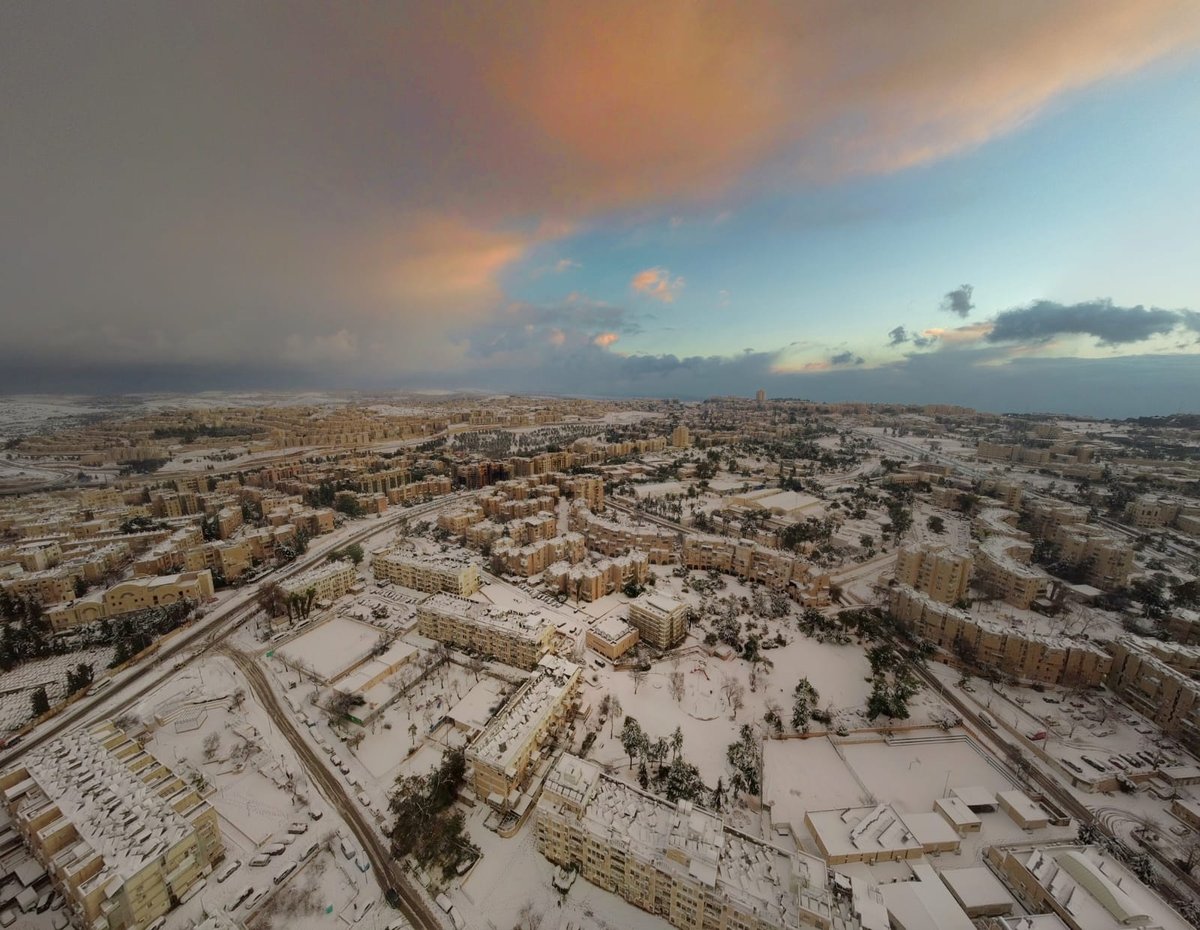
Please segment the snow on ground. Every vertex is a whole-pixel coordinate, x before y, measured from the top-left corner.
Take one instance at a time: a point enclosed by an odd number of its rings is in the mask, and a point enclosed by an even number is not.
[[[82,663],[91,663],[96,680],[104,675],[115,649],[106,646],[30,661],[3,673],[3,693],[0,697],[0,733],[18,729],[29,721],[32,715],[31,693],[44,684],[51,706],[66,698],[66,674]]]
[[[270,716],[258,705],[230,660],[213,655],[184,669],[134,707],[129,714],[148,725],[147,749],[185,778],[202,777],[207,784],[206,798],[218,813],[228,863],[241,861],[235,873],[223,883],[211,878],[202,894],[171,912],[166,930],[184,930],[207,912],[223,911],[249,885],[278,892],[278,897],[264,898],[255,914],[270,914],[273,900],[279,900],[270,921],[257,920],[255,927],[332,927],[342,915],[352,922],[358,908],[375,899],[372,910],[382,907],[377,882],[348,863],[335,863],[335,853],[321,851],[277,890],[272,878],[292,863],[301,861],[303,851],[314,842],[336,844],[337,831],[349,832],[313,785]],[[286,850],[263,868],[250,867],[249,859],[272,842],[287,842]],[[286,829],[291,822],[308,823],[307,832],[289,841]],[[241,688],[247,695],[240,707],[233,707],[228,699]],[[243,903],[232,914],[241,921],[252,917]],[[216,744],[209,759],[204,748],[215,736]],[[309,818],[309,811],[321,813],[318,822]],[[331,916],[323,912],[328,904],[335,906]]]
[[[936,741],[852,742],[843,745],[842,750],[848,763],[860,780],[876,798],[898,805],[902,810],[915,812],[932,811],[935,800],[954,787],[981,786],[991,791],[1008,790],[1015,787],[1009,778],[1000,772],[971,741],[946,739]]]
[[[333,616],[328,620],[298,636],[275,650],[291,664],[310,670],[324,680],[332,680],[370,653],[379,642],[383,634],[373,626],[339,616]]]
[[[460,888],[450,892],[450,897],[470,928],[502,930],[518,926],[522,909],[527,905],[542,916],[541,930],[564,930],[569,922],[582,930],[668,930],[668,923],[581,879],[577,879],[565,897],[552,887],[554,866],[536,851],[536,827],[531,817],[514,838],[503,840],[482,825],[488,811],[486,805],[477,805],[467,816],[467,829],[484,854],[464,880]]]

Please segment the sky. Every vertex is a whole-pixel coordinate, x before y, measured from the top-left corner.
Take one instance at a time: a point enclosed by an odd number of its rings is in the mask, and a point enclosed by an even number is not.
[[[229,388],[446,389],[697,399],[718,394],[969,405],[988,410],[1126,416],[1198,410],[1200,391],[1200,5],[1191,0],[1047,2],[732,2],[424,4],[8,2],[0,5],[0,390],[105,393]]]

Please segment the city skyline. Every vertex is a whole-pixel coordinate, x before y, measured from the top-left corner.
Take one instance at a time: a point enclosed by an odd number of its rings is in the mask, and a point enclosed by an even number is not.
[[[982,409],[1125,416],[1183,411],[1200,390],[1200,268],[1194,260],[1200,181],[1193,154],[1200,142],[1200,9],[1182,2],[1010,6],[928,3],[909,11],[904,21],[849,5],[513,5],[501,13],[418,5],[335,11],[322,6],[131,5],[102,10],[13,3],[0,12],[5,78],[4,220],[0,220],[6,327],[0,390],[106,392],[232,388],[427,389],[682,397],[753,393],[830,400],[962,403]]]

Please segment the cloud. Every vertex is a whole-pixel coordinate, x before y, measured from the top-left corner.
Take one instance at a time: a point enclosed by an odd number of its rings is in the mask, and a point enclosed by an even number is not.
[[[1142,342],[1155,336],[1167,334],[1179,326],[1196,329],[1194,311],[1147,308],[1142,306],[1124,307],[1114,305],[1111,300],[1104,299],[1070,305],[1044,300],[1037,301],[1027,306],[1003,311],[995,317],[985,338],[990,343],[1046,341],[1057,335],[1089,335],[1095,337],[1100,345],[1115,346]]]
[[[641,325],[622,308],[590,300],[580,295],[571,295],[566,301],[557,304],[543,305],[511,303],[484,322],[471,322],[455,334],[454,339],[465,347],[468,358],[483,359],[499,356],[506,356],[515,364],[537,365],[544,362],[548,353],[558,354],[590,346],[608,348],[623,336],[641,332]]]
[[[935,344],[938,340],[938,336],[928,331],[918,334],[912,335],[912,342],[915,347],[920,348],[926,348]]]
[[[670,303],[674,301],[678,293],[683,289],[685,282],[681,276],[672,276],[668,270],[660,267],[652,267],[637,273],[630,282],[632,289],[647,296],[665,303]]]
[[[900,324],[888,332],[889,340],[887,344],[891,348],[908,342],[910,338],[904,326]]]
[[[923,165],[979,146],[1032,120],[1062,97],[1198,46],[1200,6],[1168,0],[1068,0],[1052,4],[973,4],[935,0],[905,10],[904,42],[896,41],[895,18],[822,2],[710,4],[676,0],[615,3],[363,6],[347,17],[322,4],[296,4],[282,14],[266,5],[232,23],[222,4],[193,4],[182,18],[173,4],[116,5],[101,16],[61,4],[8,4],[0,9],[0,61],[4,61],[5,171],[0,173],[0,280],[5,281],[6,341],[58,370],[100,355],[125,365],[145,365],[147,356],[184,367],[261,365],[262,346],[280,345],[304,379],[338,348],[330,334],[355,334],[359,376],[387,378],[398,369],[463,371],[488,344],[520,343],[527,337],[507,333],[507,275],[546,244],[595,224],[685,217],[680,239],[709,214],[716,224],[750,198],[809,190],[814,183]],[[560,349],[620,328],[565,324]],[[555,326],[527,319],[538,345],[553,346]],[[668,302],[683,282],[670,277],[655,298]],[[347,375],[332,359],[323,370],[332,381]]]
[[[972,301],[973,285],[964,284],[946,294],[942,300],[941,309],[955,314],[963,318],[967,317],[975,306]]]
[[[582,268],[582,263],[569,258],[561,258],[556,263],[554,267],[555,272],[560,274],[575,269]]]
[[[854,365],[856,366],[864,364],[864,359],[850,351],[844,351],[830,357],[829,361],[831,365],[836,366]]]

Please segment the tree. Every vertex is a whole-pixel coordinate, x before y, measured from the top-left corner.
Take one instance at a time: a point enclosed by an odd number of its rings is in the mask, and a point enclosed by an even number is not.
[[[931,532],[939,535],[945,533],[945,526],[944,521],[939,515],[931,515],[927,521],[927,525]]]
[[[39,717],[50,710],[50,702],[45,687],[41,686],[34,690],[31,695],[32,716]]]
[[[90,686],[94,678],[93,668],[90,663],[80,663],[73,669],[68,669],[66,677],[66,689],[68,696]]]
[[[666,782],[665,791],[667,800],[673,802],[680,800],[699,800],[705,790],[698,768],[694,765],[684,760],[678,760],[672,763]]]
[[[344,551],[345,556],[356,566],[360,565],[364,558],[364,550],[360,543],[355,542],[348,545]]]
[[[685,694],[685,680],[684,675],[681,671],[675,670],[669,674],[669,689],[673,699],[680,704]]]
[[[743,724],[740,731],[739,739],[727,747],[727,760],[733,771],[732,783],[735,791],[743,791],[747,793],[757,795],[760,789],[759,774],[761,770],[761,749],[749,724]]]
[[[282,614],[288,607],[288,597],[278,582],[272,581],[260,586],[256,594],[255,599],[258,606],[270,619]]]
[[[212,732],[204,739],[202,744],[203,754],[206,761],[213,760],[219,748],[220,742],[220,734],[216,732]]]
[[[819,700],[819,694],[813,685],[812,685],[806,677],[800,679],[795,687],[792,720],[793,728],[807,732],[810,718],[813,710]]]
[[[731,720],[736,718],[738,712],[744,704],[745,688],[740,681],[732,676],[725,676],[722,685],[722,693],[731,711]]]
[[[468,657],[467,666],[468,670],[473,673],[477,683],[480,679],[480,675],[486,666],[484,660],[478,654],[474,654]]]
[[[634,756],[641,751],[648,740],[635,717],[626,716],[624,722],[621,739],[621,743],[629,758],[629,766],[633,766]]]
[[[645,680],[647,676],[647,670],[639,666],[633,670],[632,674],[634,685],[634,693],[637,694],[639,687]]]
[[[681,728],[678,724],[669,739],[670,747],[672,751],[672,759],[674,763],[679,760],[684,740]]]
[[[609,700],[610,740],[613,736],[613,731],[617,718],[622,715],[623,709],[618,697],[615,695],[608,695]]]

